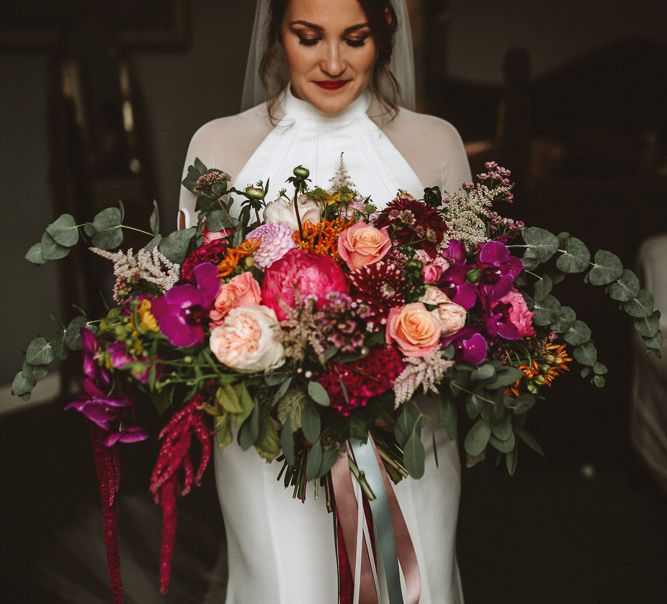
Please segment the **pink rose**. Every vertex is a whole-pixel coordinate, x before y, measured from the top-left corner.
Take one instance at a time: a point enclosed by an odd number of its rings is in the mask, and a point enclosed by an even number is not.
[[[527,305],[523,296],[519,291],[513,289],[501,298],[494,304],[494,308],[500,303],[510,305],[508,313],[509,323],[515,326],[520,337],[529,337],[535,335],[535,330],[533,324],[534,313],[528,309]]]
[[[338,253],[352,271],[377,262],[383,258],[391,248],[391,242],[387,228],[378,229],[373,226],[360,221],[341,232],[337,241]]]
[[[466,309],[450,300],[447,295],[438,288],[431,285],[426,285],[426,292],[419,301],[425,304],[434,305],[438,307],[438,316],[442,324],[442,337],[447,337],[453,335],[462,329],[465,325],[467,314]]]
[[[416,250],[416,258],[423,263],[422,274],[425,283],[434,283],[438,281],[443,273],[449,266],[449,262],[444,258],[440,256],[436,256],[434,260],[425,250]]]
[[[442,324],[435,311],[430,311],[420,302],[406,304],[401,308],[393,307],[389,312],[386,331],[386,340],[388,344],[395,342],[400,350],[405,356],[418,357],[424,357],[437,349],[442,332]]]
[[[274,310],[279,320],[283,320],[288,317],[282,303],[293,309],[295,302],[295,289],[303,299],[310,296],[316,296],[319,306],[326,301],[328,295],[335,292],[349,294],[349,285],[342,269],[330,256],[324,255],[319,256],[309,251],[298,249],[291,249],[281,258],[272,263],[265,273],[261,291],[262,303]]]
[[[223,229],[219,231],[209,231],[204,225],[203,232],[203,243],[204,245],[216,240],[222,239],[229,236],[229,235],[233,234],[233,230]]]
[[[265,306],[257,305],[248,305],[231,309],[222,324],[212,330],[210,338],[210,349],[218,360],[223,364],[241,373],[251,373],[275,369],[283,364],[285,359],[284,349],[277,337],[277,320],[274,312]]]
[[[209,315],[212,322],[212,326],[217,326],[222,322],[231,309],[236,307],[257,304],[261,301],[261,291],[259,285],[250,272],[245,272],[234,277],[227,283],[221,285],[215,300],[214,305]]]

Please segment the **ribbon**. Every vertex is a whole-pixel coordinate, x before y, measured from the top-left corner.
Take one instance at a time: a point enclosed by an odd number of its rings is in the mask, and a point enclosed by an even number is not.
[[[399,564],[405,578],[407,604],[418,604],[420,596],[420,577],[414,548],[394,490],[375,445],[370,436],[366,444],[356,438],[350,441],[349,448],[364,479],[375,496],[369,501],[364,495],[359,483],[353,484],[347,452],[341,455],[332,469],[332,478],[338,523],[337,528],[341,535],[350,566],[354,571],[354,604],[378,604],[377,575],[373,557],[368,553],[373,551],[369,528],[369,523],[365,522],[363,507],[359,502],[369,502],[378,543],[384,566],[390,604],[404,604],[399,568]]]

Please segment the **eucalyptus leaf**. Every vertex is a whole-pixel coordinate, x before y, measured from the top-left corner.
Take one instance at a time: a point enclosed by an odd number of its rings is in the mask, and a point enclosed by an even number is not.
[[[591,373],[591,368],[589,367],[585,367],[580,370],[580,377],[584,378],[585,380]]]
[[[319,414],[312,404],[306,404],[303,409],[301,419],[302,430],[306,439],[311,442],[315,442],[319,439],[321,431],[321,420]]]
[[[545,457],[544,451],[535,438],[527,432],[522,428],[515,426],[514,429],[515,434],[528,446],[542,457]]]
[[[122,244],[124,236],[121,228],[115,228],[115,229],[96,232],[92,237],[92,245],[104,250],[110,250],[118,247]]]
[[[502,453],[508,454],[512,452],[516,445],[516,440],[515,436],[513,432],[511,432],[509,438],[506,440],[502,440],[498,438],[492,434],[488,442],[497,450]]]
[[[209,231],[216,232],[222,231],[223,229],[230,228],[235,226],[229,215],[225,210],[219,209],[220,210],[215,210],[207,214],[206,227]]]
[[[28,380],[21,370],[14,377],[11,387],[11,390],[14,395],[22,397],[30,395],[34,387],[34,384]]]
[[[45,378],[48,374],[49,370],[46,365],[33,365],[24,360],[21,372],[26,379],[33,384],[35,384]]]
[[[259,407],[256,403],[253,410],[248,418],[244,421],[239,430],[238,435],[238,442],[240,446],[244,451],[249,449],[257,441],[259,434],[259,416],[260,414]]]
[[[627,302],[638,296],[640,289],[640,283],[638,277],[634,272],[628,269],[624,269],[620,277],[614,282],[610,284],[607,293],[613,299],[620,302]]]
[[[518,461],[518,447],[515,447],[513,451],[510,452],[505,455],[505,460],[507,472],[512,476],[515,474]]]
[[[602,388],[605,387],[606,383],[606,378],[603,376],[599,375],[595,375],[592,380],[593,385],[598,388]]]
[[[590,253],[586,245],[580,239],[573,237],[569,237],[565,243],[563,254],[556,260],[556,267],[564,273],[572,274],[573,273],[580,273],[586,270],[590,263]]]
[[[328,447],[323,449],[322,461],[320,468],[320,475],[322,476],[329,472],[336,462],[339,456],[338,451],[333,447]]]
[[[492,434],[497,438],[503,441],[505,441],[509,439],[513,432],[512,427],[511,418],[508,416],[503,422],[498,424],[492,425]]]
[[[295,462],[294,451],[293,430],[290,416],[286,420],[283,424],[280,434],[280,444],[287,463],[293,466]]]
[[[404,465],[411,477],[418,479],[423,476],[425,467],[425,449],[417,430],[413,430],[404,447]]]
[[[523,230],[523,238],[527,246],[525,254],[525,258],[537,260],[540,263],[545,263],[557,252],[559,244],[558,238],[547,230],[537,227],[529,227]]]
[[[68,351],[65,342],[65,330],[61,328],[49,341],[53,350],[54,358],[57,360],[62,360],[66,359],[68,355]]]
[[[583,321],[577,320],[567,329],[563,335],[563,338],[565,342],[573,346],[577,346],[589,341],[592,334],[590,329]]]
[[[24,257],[25,259],[33,264],[40,265],[44,264],[48,261],[43,256],[41,243],[38,243],[31,246],[26,253]]]
[[[280,400],[278,404],[278,418],[280,422],[284,424],[289,419],[293,431],[297,430],[301,428],[301,419],[304,408],[307,403],[307,398],[305,394],[301,389],[295,388],[290,388]]]
[[[647,338],[650,338],[656,335],[660,328],[660,311],[657,310],[647,317],[641,318],[636,318],[634,321],[635,328],[640,335]]]
[[[441,419],[449,439],[453,441],[457,439],[458,414],[456,406],[451,400],[441,399],[441,403],[440,407],[441,411]]]
[[[545,275],[535,283],[534,288],[534,297],[535,301],[541,301],[545,299],[551,292],[553,287],[553,283],[551,279],[548,275]]]
[[[94,218],[92,223],[95,230],[99,233],[105,231],[115,230],[119,228],[122,223],[123,213],[120,208],[114,207],[109,207],[98,213]]]
[[[519,369],[512,367],[504,367],[502,370],[498,371],[494,380],[490,383],[484,386],[489,390],[494,390],[508,386],[512,384],[522,377],[522,373]]]
[[[641,289],[636,297],[629,301],[623,304],[623,310],[629,315],[634,318],[644,318],[649,316],[653,313],[654,303],[653,294],[645,289]]]
[[[153,208],[152,212],[150,216],[149,223],[151,231],[156,237],[160,235],[160,217],[159,208],[156,200],[153,200]]]
[[[496,370],[494,366],[490,363],[485,363],[473,371],[470,376],[472,381],[477,381],[484,380],[492,378],[496,375]]]
[[[596,362],[593,367],[593,372],[597,375],[604,375],[608,373],[608,369],[607,366],[599,362]]]
[[[553,295],[548,295],[544,300],[534,302],[534,323],[539,326],[546,326],[554,322],[559,316],[561,306],[557,299]]]
[[[572,235],[568,232],[560,232],[557,237],[558,238],[559,246],[562,248],[564,248],[567,242],[567,241],[571,236]]]
[[[587,275],[589,283],[595,286],[600,286],[607,285],[615,281],[621,277],[623,273],[623,266],[619,258],[611,252],[606,250],[600,250],[596,252],[593,263],[593,266]]]
[[[478,396],[473,393],[466,396],[465,409],[467,414],[470,419],[473,420],[478,418],[485,404]]]
[[[404,447],[411,434],[416,428],[419,416],[419,412],[411,401],[403,405],[403,408],[398,418],[394,427],[395,436],[399,446]]]
[[[46,228],[46,232],[60,245],[66,247],[71,247],[77,244],[79,240],[79,232],[74,217],[69,214],[63,214]]]
[[[287,379],[287,375],[285,373],[272,372],[264,374],[264,380],[267,386],[277,386],[283,383]]]
[[[81,333],[82,328],[86,327],[87,323],[86,317],[79,316],[72,319],[69,323],[65,331],[65,336],[64,340],[67,348],[72,351],[77,351],[82,350]]]
[[[516,415],[522,415],[528,412],[535,405],[536,401],[535,396],[531,394],[523,394],[518,397],[512,402],[513,412]]]
[[[466,453],[474,457],[481,455],[488,443],[491,435],[491,426],[485,421],[480,419],[473,425],[467,434],[464,441],[464,446]]]
[[[308,384],[307,390],[310,397],[313,400],[318,404],[322,406],[330,406],[330,399],[329,395],[323,386],[319,382],[310,380]]]
[[[272,404],[274,405],[280,401],[288,390],[292,382],[292,376],[285,378],[278,389],[274,395]]]
[[[560,334],[566,332],[576,320],[576,313],[570,306],[562,306],[556,320],[548,326],[550,329]]]
[[[597,361],[597,350],[593,342],[589,341],[573,349],[573,356],[576,361],[585,366],[593,367]]]
[[[189,227],[191,228],[173,232],[161,241],[159,245],[160,252],[166,256],[171,261],[177,264],[182,264],[187,254],[192,238],[196,235],[197,227]]]
[[[646,349],[654,351],[660,351],[663,345],[663,335],[660,330],[656,335],[650,338],[642,338],[642,341]],[[660,356],[658,353],[658,359]]]
[[[320,442],[318,441],[308,450],[306,466],[306,479],[311,480],[319,476],[319,473],[322,462],[322,448]]]
[[[158,234],[149,241],[142,249],[146,251],[151,251],[155,248],[158,247],[162,239],[162,236]]]
[[[58,244],[49,233],[45,231],[42,236],[40,246],[43,260],[59,260],[65,258],[69,253],[69,248]]]
[[[33,365],[47,365],[54,360],[53,350],[49,342],[43,337],[37,337],[31,341],[27,349],[25,357],[27,362]]]

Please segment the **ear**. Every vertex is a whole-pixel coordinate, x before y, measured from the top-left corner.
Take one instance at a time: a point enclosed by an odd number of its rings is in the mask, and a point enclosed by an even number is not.
[[[387,24],[391,27],[393,26],[394,22],[394,20],[391,12],[388,7],[385,7],[384,13]]]

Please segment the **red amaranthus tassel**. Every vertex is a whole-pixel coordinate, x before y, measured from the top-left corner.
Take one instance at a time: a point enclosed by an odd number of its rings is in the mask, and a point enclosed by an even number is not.
[[[115,504],[120,484],[120,460],[116,446],[108,447],[103,443],[109,434],[94,425],[91,431],[91,442],[103,513],[104,531],[104,540],[106,548],[108,568],[109,572],[114,604],[122,604],[123,598],[119,549],[117,533],[116,508]]]
[[[162,537],[160,571],[160,590],[165,595],[168,591],[176,528],[176,496],[178,471],[182,470],[182,487],[179,492],[183,496],[189,492],[193,483],[199,485],[204,472],[211,458],[211,434],[205,424],[201,410],[202,398],[198,396],[172,417],[160,434],[160,438],[163,442],[151,479],[150,489],[156,503],[160,503],[162,507]],[[195,475],[189,452],[193,435],[197,438],[202,450],[200,463]]]

